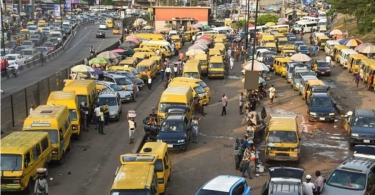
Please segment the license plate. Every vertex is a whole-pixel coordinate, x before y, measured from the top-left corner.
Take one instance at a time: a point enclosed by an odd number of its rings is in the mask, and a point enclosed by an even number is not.
[[[173,148],[173,144],[168,144],[168,148]]]
[[[321,72],[321,74],[325,74],[325,72]]]
[[[370,143],[370,140],[364,140],[364,143]]]
[[[325,120],[325,118],[321,118],[323,117],[319,118],[321,120]]]

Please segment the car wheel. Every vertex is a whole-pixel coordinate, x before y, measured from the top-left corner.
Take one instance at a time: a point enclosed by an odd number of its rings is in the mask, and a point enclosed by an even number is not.
[[[59,161],[58,162],[59,165],[61,165],[65,163],[65,153],[64,151]]]

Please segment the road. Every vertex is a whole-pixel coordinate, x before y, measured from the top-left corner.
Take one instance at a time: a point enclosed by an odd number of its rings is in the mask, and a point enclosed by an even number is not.
[[[76,63],[84,58],[89,56],[89,50],[90,46],[92,46],[99,51],[111,45],[119,40],[120,35],[113,35],[111,30],[107,30],[107,34],[105,39],[97,39],[95,36],[96,32],[98,29],[98,23],[93,25],[85,26],[79,29],[72,41],[66,46],[65,52],[45,65],[34,69],[28,70],[28,72],[20,75],[16,78],[8,79],[2,82],[2,90],[6,92],[4,96],[10,95],[24,88],[34,84],[45,78],[46,78],[52,75],[56,72],[60,71],[71,65]]]

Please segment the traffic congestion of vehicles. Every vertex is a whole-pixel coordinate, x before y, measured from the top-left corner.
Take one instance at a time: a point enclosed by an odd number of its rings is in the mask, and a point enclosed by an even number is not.
[[[64,79],[62,89],[48,91],[46,101],[26,109],[25,118],[19,129],[5,134],[1,140],[1,193],[52,194],[89,194],[132,195],[186,194],[207,195],[225,194],[242,195],[258,194],[262,195],[283,194],[298,195],[375,194],[375,110],[373,105],[339,109],[341,101],[335,93],[339,86],[331,84],[340,70],[341,77],[351,77],[356,89],[362,87],[367,92],[360,95],[367,96],[375,87],[375,58],[359,48],[363,41],[350,39],[330,26],[331,20],[325,15],[329,10],[328,2],[314,5],[307,5],[292,19],[280,17],[281,24],[268,23],[256,29],[249,26],[249,47],[245,48],[247,32],[236,31],[232,19],[225,19],[222,27],[197,25],[183,30],[170,29],[167,33],[157,32],[153,23],[140,18],[148,12],[129,8],[125,13],[139,16],[137,20],[123,28],[117,25],[118,14],[95,8],[88,12],[68,16],[28,21],[26,29],[21,29],[26,38],[15,47],[7,49],[1,64],[4,70],[16,64],[21,66],[60,47],[64,40],[81,21],[95,21],[98,30],[94,32],[94,37],[105,39],[108,34],[123,34],[120,47],[98,53],[92,46],[83,64],[76,65],[69,69],[68,78]],[[257,71],[255,75],[256,87],[247,87],[246,80],[253,69]],[[319,170],[326,162],[331,168]],[[337,146],[330,145],[333,139],[341,144]],[[236,6],[226,3],[221,9]],[[330,162],[326,161],[327,156],[334,156]]]

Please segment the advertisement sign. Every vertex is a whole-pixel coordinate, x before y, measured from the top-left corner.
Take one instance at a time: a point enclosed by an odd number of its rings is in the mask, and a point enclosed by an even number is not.
[[[66,12],[67,11],[72,11],[71,6],[71,0],[66,0],[65,3]]]
[[[61,14],[61,9],[60,4],[54,4],[54,16],[60,16]]]
[[[314,4],[314,0],[303,0],[303,4],[306,5],[313,5]]]
[[[72,0],[72,3],[76,4],[80,4],[80,0]]]

